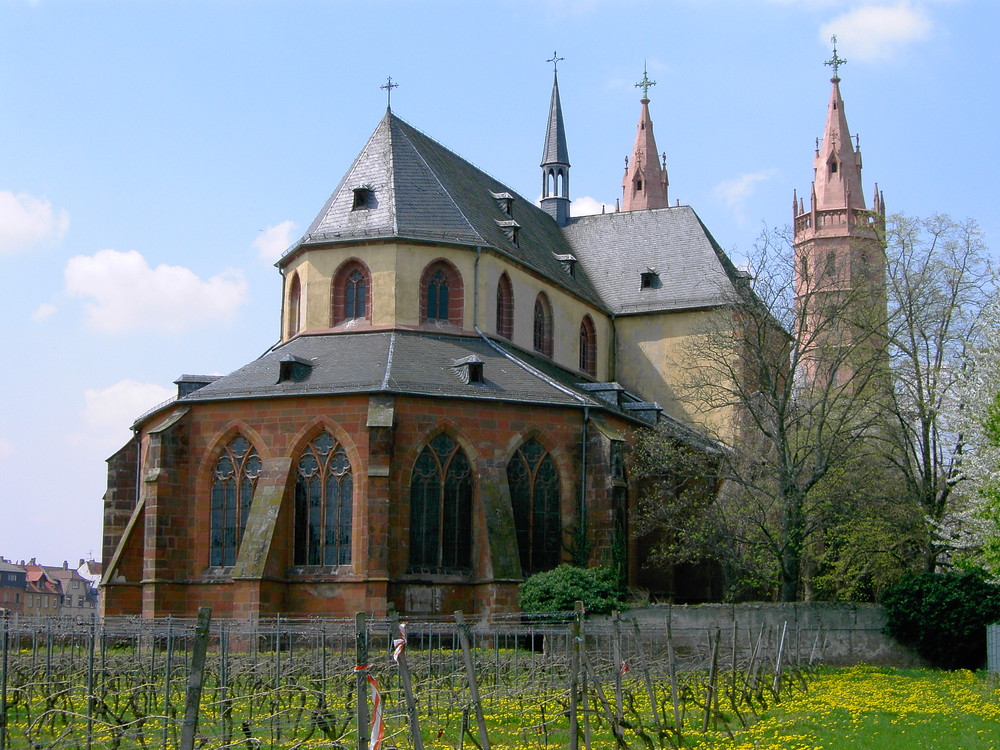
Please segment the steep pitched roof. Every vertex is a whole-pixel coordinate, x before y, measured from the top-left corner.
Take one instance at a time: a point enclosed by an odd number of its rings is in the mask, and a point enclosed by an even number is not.
[[[388,112],[300,241],[278,263],[282,266],[303,249],[323,244],[381,239],[424,241],[494,248],[599,307],[601,300],[586,273],[567,274],[558,257],[572,252],[558,226],[548,214],[506,186],[394,115]],[[355,209],[355,189],[370,189],[369,201],[364,208]],[[510,213],[505,212],[506,199],[498,198],[502,194],[509,196]]]
[[[568,148],[559,94],[557,74],[554,74],[553,84],[548,121],[541,165],[552,164],[562,164],[569,165]]]
[[[735,282],[741,275],[689,205],[659,209],[610,213],[572,219],[564,231],[576,256],[589,274],[608,308],[615,314],[628,314],[689,309],[722,305],[731,301]],[[641,289],[641,273],[655,272],[659,284]]]

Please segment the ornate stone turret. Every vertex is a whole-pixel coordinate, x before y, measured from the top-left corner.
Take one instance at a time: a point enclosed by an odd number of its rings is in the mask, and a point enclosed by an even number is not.
[[[823,137],[817,140],[814,158],[814,175],[808,211],[801,199],[793,192],[796,309],[800,319],[799,346],[813,350],[814,354],[803,357],[809,379],[836,370],[837,381],[845,383],[853,377],[856,369],[840,355],[862,336],[868,336],[884,324],[885,300],[884,200],[876,185],[872,210],[866,208],[861,177],[862,159],[857,140],[850,135],[840,89],[839,67],[847,61],[837,57],[835,36],[833,58],[825,63],[833,68],[832,87]],[[820,320],[821,316],[835,316],[836,320]]]
[[[637,128],[637,133],[631,159],[626,158],[625,173],[622,184],[623,190],[622,211],[628,211],[668,207],[667,196],[668,179],[664,154],[662,165],[658,156],[649,109],[648,89],[656,83],[649,80],[644,67],[644,79],[635,86],[643,89],[642,107]]]
[[[549,60],[554,66],[554,75],[551,101],[541,164],[542,174],[542,187],[541,208],[551,215],[560,226],[565,226],[569,218],[569,172],[570,166],[558,88],[557,65],[562,59],[554,53],[553,58]]]

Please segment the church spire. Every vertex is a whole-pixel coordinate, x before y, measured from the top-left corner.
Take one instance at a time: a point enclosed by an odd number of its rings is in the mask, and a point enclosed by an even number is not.
[[[839,67],[847,62],[837,56],[836,37],[833,37],[833,58],[825,63],[833,68],[832,88],[823,136],[817,148],[814,160],[814,182],[816,198],[815,209],[820,211],[834,209],[866,210],[861,178],[862,160],[860,150],[856,150],[850,134],[839,86]]]
[[[625,173],[622,184],[623,190],[622,211],[661,208],[668,206],[667,195],[668,180],[664,154],[662,167],[657,151],[649,109],[648,89],[657,82],[649,80],[645,66],[643,80],[635,84],[637,88],[642,88],[641,111],[631,160],[626,159]]]
[[[564,60],[554,53],[553,58],[547,61],[553,63],[554,73],[552,93],[541,166],[543,182],[542,187],[541,208],[551,215],[560,226],[565,226],[569,218],[569,170],[570,166],[558,86],[557,67],[559,61]]]

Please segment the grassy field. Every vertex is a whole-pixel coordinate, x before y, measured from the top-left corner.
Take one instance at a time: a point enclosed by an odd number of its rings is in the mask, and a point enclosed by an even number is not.
[[[811,683],[807,692],[797,694],[773,708],[748,730],[732,737],[720,734],[687,738],[700,748],[733,748],[737,750],[837,750],[844,748],[871,750],[914,750],[919,748],[975,750],[1000,747],[1000,683],[985,676],[964,671],[906,670],[859,666],[847,669],[823,669]]]

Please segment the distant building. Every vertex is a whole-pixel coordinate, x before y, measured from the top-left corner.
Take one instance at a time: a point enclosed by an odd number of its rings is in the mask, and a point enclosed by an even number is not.
[[[98,611],[98,599],[96,590],[89,580],[82,575],[79,570],[69,567],[67,560],[60,566],[37,565],[34,559],[28,565],[36,567],[45,572],[48,577],[59,582],[62,598],[60,609],[60,614],[66,616],[89,616]],[[84,561],[80,560],[80,566],[84,566]]]
[[[25,599],[27,572],[23,566],[16,565],[0,556],[0,609],[5,609],[22,614]]]
[[[56,616],[61,613],[63,598],[63,592],[60,580],[49,575],[42,567],[35,565],[26,565],[27,581],[23,614],[27,616]]]

